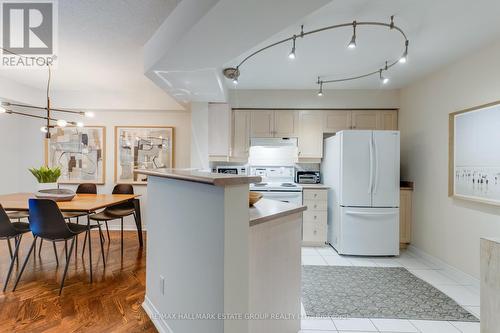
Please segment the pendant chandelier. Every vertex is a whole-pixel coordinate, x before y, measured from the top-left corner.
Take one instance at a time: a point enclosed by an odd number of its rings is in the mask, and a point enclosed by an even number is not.
[[[238,85],[241,72],[240,67],[250,59],[266,50],[284,43],[291,42],[291,50],[287,57],[293,61],[296,57],[296,42],[298,38],[302,38],[325,31],[343,28],[352,28],[353,34],[346,48],[352,49],[356,49],[357,31],[357,26],[383,27],[387,27],[390,31],[394,31],[400,34],[403,39],[402,52],[400,56],[391,61],[387,60],[381,67],[367,73],[346,77],[331,79],[322,79],[321,75],[317,79],[316,83],[318,86],[318,96],[323,96],[323,85],[332,83],[336,83],[355,80],[377,75],[383,85],[389,83],[389,78],[386,74],[390,68],[398,64],[403,64],[407,62],[408,54],[409,41],[403,30],[394,24],[394,16],[391,16],[390,23],[365,21],[359,22],[355,21],[341,24],[333,25],[305,32],[302,24],[300,33],[270,44],[259,49],[244,58],[237,66],[223,69],[223,74],[226,78],[232,80],[233,84]]]
[[[1,101],[0,113],[2,113],[27,117],[41,119],[45,121],[45,126],[43,126],[39,129],[45,134],[45,139],[50,139],[50,128],[62,127],[69,125],[80,127],[84,127],[84,123],[80,121],[67,121],[61,118],[53,118],[53,112],[79,115],[80,116],[90,118],[94,117],[94,112],[87,112],[64,109],[56,108],[51,107],[50,93],[51,73],[51,68],[49,64],[47,64],[48,73],[48,77],[46,91],[46,99],[47,103],[46,106],[36,106],[24,104],[13,103],[5,101]],[[39,115],[13,110],[13,108],[17,108],[28,109],[38,111],[43,111],[44,115]],[[1,47],[0,48],[6,52],[22,58],[29,59],[29,57],[20,55]]]

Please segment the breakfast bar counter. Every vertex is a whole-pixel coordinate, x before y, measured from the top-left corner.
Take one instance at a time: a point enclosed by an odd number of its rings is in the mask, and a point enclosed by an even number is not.
[[[148,175],[148,230],[146,280],[146,294],[143,306],[157,328],[161,332],[189,333],[194,332],[233,333],[275,333],[296,332],[300,331],[301,249],[302,214],[306,207],[272,200],[262,199],[249,209],[249,183],[260,182],[260,177],[251,177],[208,173],[190,170],[163,169],[155,172],[136,170],[136,172]]]

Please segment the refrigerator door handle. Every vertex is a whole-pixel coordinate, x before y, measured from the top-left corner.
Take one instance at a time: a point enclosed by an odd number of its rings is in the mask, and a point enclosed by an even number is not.
[[[374,165],[375,163],[374,172],[374,177],[373,194],[376,194],[377,192],[379,176],[379,162],[377,150],[377,145],[374,139],[372,139],[373,145]]]
[[[373,166],[374,162],[373,157],[373,137],[371,137],[370,142],[369,150],[370,158],[370,167],[369,171],[370,173],[370,177],[369,184],[368,193],[371,194],[373,190]]]
[[[346,211],[346,213],[344,214],[351,215],[355,215],[368,216],[393,215],[397,214],[398,212],[393,211],[391,212],[381,212],[383,213],[377,212],[379,213],[373,212],[360,212],[350,211]]]

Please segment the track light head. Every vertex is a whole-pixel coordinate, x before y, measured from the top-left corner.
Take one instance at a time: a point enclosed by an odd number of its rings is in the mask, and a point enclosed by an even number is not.
[[[238,85],[239,81],[238,83],[238,78],[236,78],[238,77],[234,78],[232,82],[233,82],[234,85]]]
[[[353,27],[353,34],[351,40],[348,45],[348,48],[351,49],[357,48],[356,47],[356,25],[357,25],[356,21],[353,21],[352,25]]]
[[[40,128],[40,131],[44,133],[48,133],[48,131],[47,127],[44,126]]]
[[[294,60],[296,57],[295,50],[296,52],[296,37],[294,36],[293,38],[292,47],[291,51],[288,56],[289,59]]]
[[[6,113],[7,112],[5,108],[0,106],[0,114]]]
[[[319,97],[323,96],[323,83],[324,82],[320,81],[318,82],[320,86],[319,90],[317,94]]]
[[[381,83],[385,85],[386,84],[389,82],[389,78],[386,77],[382,75],[382,71],[384,70],[380,69],[379,72],[379,76]]]
[[[60,119],[58,120],[57,120],[56,124],[58,125],[56,126],[62,127],[66,127],[68,123],[66,120]]]
[[[238,83],[238,79],[240,75],[240,71],[239,71],[238,67],[234,68],[230,67],[231,68],[225,68],[223,71],[223,75],[228,79],[232,80],[233,84],[237,85]]]
[[[405,42],[405,50],[403,54],[399,60],[400,63],[405,63],[407,62],[408,54],[408,48],[409,42],[407,39]]]

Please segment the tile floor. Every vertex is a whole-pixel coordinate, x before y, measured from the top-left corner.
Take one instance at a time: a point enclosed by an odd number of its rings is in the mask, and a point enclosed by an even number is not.
[[[446,272],[436,267],[431,263],[408,252],[402,252],[398,258],[363,258],[338,255],[331,247],[318,248],[304,247],[302,251],[302,265],[309,265],[367,266],[372,267],[404,267],[417,276],[445,293],[459,304],[478,317],[480,312],[479,289],[465,281],[460,281],[455,277],[447,275]],[[302,321],[302,333],[355,333],[378,332],[405,333],[480,333],[480,323],[410,320],[386,319],[358,319],[316,318],[308,317]]]

